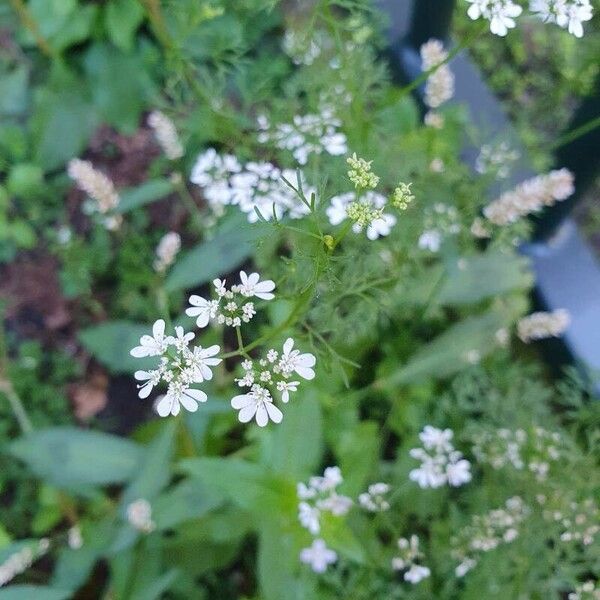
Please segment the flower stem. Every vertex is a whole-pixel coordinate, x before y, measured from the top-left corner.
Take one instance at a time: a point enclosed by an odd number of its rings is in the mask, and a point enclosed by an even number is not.
[[[183,205],[190,214],[195,227],[200,234],[204,234],[203,219],[201,211],[194,200],[187,187],[182,173],[178,171],[173,179],[176,188]]]
[[[11,406],[11,408],[20,427],[23,433],[26,434],[33,432],[33,427],[25,409],[20,399],[13,386],[11,381],[7,379],[0,380],[0,392],[4,393],[8,400]]]
[[[40,51],[49,58],[53,58],[56,56],[56,52],[50,45],[46,39],[41,33],[38,24],[34,18],[23,0],[10,0],[14,10],[17,14],[23,26],[30,31],[33,36]]]

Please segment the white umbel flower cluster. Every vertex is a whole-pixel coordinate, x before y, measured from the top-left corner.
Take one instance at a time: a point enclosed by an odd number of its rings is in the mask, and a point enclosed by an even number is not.
[[[46,538],[41,538],[37,544],[27,543],[18,551],[8,557],[0,566],[0,587],[4,586],[18,575],[26,571],[35,561],[46,553],[50,546],[50,541]]]
[[[457,577],[462,577],[476,566],[480,554],[491,551],[501,545],[514,541],[519,535],[519,526],[531,512],[520,497],[516,496],[507,500],[503,508],[495,509],[483,515],[476,515],[471,519],[471,523],[461,530],[458,535],[453,538],[452,543],[453,548],[452,555],[459,563],[455,570]]]
[[[507,142],[503,141],[496,144],[485,144],[481,147],[480,152],[475,161],[475,170],[482,175],[489,174],[494,176],[499,179],[506,179],[510,174],[512,165],[520,158],[520,153],[510,147]]]
[[[406,581],[415,584],[430,576],[431,573],[429,568],[421,564],[423,555],[419,548],[420,544],[418,536],[412,535],[410,539],[404,538],[400,538],[397,543],[400,555],[392,559],[392,569],[396,571],[405,571],[403,576]]]
[[[437,202],[432,206],[425,208],[423,221],[424,229],[417,242],[419,248],[425,250],[432,252],[438,252],[444,240],[451,236],[457,235],[461,230],[461,226],[458,210],[454,207],[441,202]]]
[[[495,430],[482,430],[474,435],[473,453],[479,463],[488,464],[494,469],[498,470],[510,466],[517,470],[527,470],[535,475],[536,481],[544,481],[547,477],[551,464],[559,460],[564,454],[564,440],[558,432],[552,432],[540,427],[533,427],[529,433],[521,429],[511,430],[503,428]]]
[[[199,155],[189,180],[203,188],[204,195],[215,214],[222,215],[225,206],[234,205],[247,215],[248,221],[253,223],[259,220],[257,209],[265,220],[273,219],[273,213],[279,219],[286,215],[292,218],[300,218],[308,214],[309,209],[300,199],[294,190],[285,183],[284,178],[297,189],[301,186],[308,198],[315,191],[297,178],[297,171],[290,169],[280,169],[267,162],[249,162],[242,166],[234,155],[227,154],[221,155],[211,148]]]
[[[395,216],[391,214],[381,212],[381,214],[375,218],[364,228],[359,223],[355,222],[352,227],[353,233],[359,233],[364,229],[369,240],[375,240],[381,237],[389,235],[393,226],[396,224],[397,220]],[[330,205],[326,210],[327,216],[331,225],[335,226],[340,224],[348,218],[348,207],[357,201],[357,195],[354,191],[331,197]],[[369,189],[362,196],[360,201],[365,204],[369,205],[375,211],[380,211],[386,206],[386,198],[382,195]]]
[[[543,516],[545,520],[558,526],[559,540],[566,544],[574,543],[589,546],[594,545],[596,536],[600,533],[600,510],[594,500],[590,498],[578,502],[565,498],[565,494],[557,494],[553,497],[547,498],[543,495],[537,496],[538,503],[544,506]]]
[[[107,229],[112,230],[118,229],[121,223],[121,219],[120,215],[110,214],[115,210],[119,203],[119,196],[115,189],[113,182],[103,173],[94,168],[92,164],[88,161],[81,160],[76,158],[69,162],[67,171],[69,176],[77,185],[82,190],[92,199],[96,202],[95,208],[104,218],[104,223]]]
[[[295,115],[291,123],[286,123],[273,125],[265,115],[260,115],[257,120],[259,129],[258,140],[262,144],[270,143],[281,149],[290,151],[300,165],[305,165],[312,154],[320,155],[324,152],[334,156],[344,155],[347,151],[347,140],[345,134],[339,131],[342,124],[340,120],[336,118],[332,109],[324,106],[319,114]]]
[[[575,587],[575,591],[568,594],[567,600],[600,600],[600,587],[598,587],[598,582],[594,582],[593,580],[589,580]]]
[[[500,226],[513,223],[522,217],[539,211],[545,207],[549,207],[560,201],[566,200],[575,191],[573,174],[566,168],[555,170],[547,174],[534,177],[521,183],[513,190],[506,192],[485,207],[483,211],[486,218],[493,223]]]
[[[272,300],[274,296],[275,283],[271,280],[260,281],[260,277],[258,273],[247,275],[245,271],[240,271],[240,283],[227,288],[225,280],[215,279],[213,282],[216,298],[209,300],[197,295],[192,295],[189,299],[190,307],[186,309],[186,315],[196,318],[196,325],[200,328],[205,328],[211,320],[221,325],[239,327],[243,323],[248,323],[256,313],[254,302],[249,299],[254,297],[264,300]]]
[[[220,350],[218,344],[208,347],[196,346],[191,349],[187,346],[195,336],[194,332],[185,333],[182,327],[175,327],[176,336],[165,336],[165,321],[159,318],[153,326],[152,336],[146,334],[140,338],[140,345],[131,350],[130,354],[136,358],[159,357],[158,368],[149,371],[139,370],[135,372],[135,379],[140,381],[138,394],[140,398],[147,398],[154,387],[163,382],[168,386],[166,394],[158,397],[155,404],[156,412],[162,417],[179,415],[181,405],[190,412],[196,412],[199,402],[206,402],[207,397],[206,393],[191,386],[213,378],[211,368],[219,364],[222,360],[216,357]]]
[[[465,0],[471,4],[467,12],[468,16],[474,21],[482,17],[490,22],[490,31],[495,34],[501,36],[505,36],[509,30],[516,26],[515,18],[521,15],[522,11],[522,7],[509,0]]]
[[[569,312],[565,309],[558,309],[551,312],[535,312],[521,319],[517,325],[517,332],[519,337],[523,342],[528,343],[532,341],[552,337],[559,337],[565,332],[569,325],[571,320]]]
[[[155,270],[160,273],[164,273],[167,269],[174,261],[181,248],[181,239],[178,233],[174,232],[169,232],[162,237],[156,249],[156,258],[153,265]]]
[[[153,130],[157,141],[166,156],[171,160],[176,160],[180,158],[184,155],[184,149],[179,137],[173,121],[162,112],[156,110],[151,112],[148,118],[148,123]]]
[[[456,451],[452,443],[453,433],[450,429],[441,430],[427,424],[419,435],[423,448],[414,448],[410,450],[410,457],[421,461],[421,465],[416,469],[410,471],[409,478],[414,481],[422,488],[436,488],[446,485],[458,487],[471,481],[470,462],[463,458],[462,452]]]
[[[156,526],[152,519],[152,509],[150,504],[147,499],[140,498],[129,504],[126,509],[126,514],[128,522],[134,529],[147,534],[152,532]]]
[[[325,468],[323,476],[314,476],[310,478],[308,484],[298,482],[297,489],[297,496],[300,501],[298,507],[298,517],[301,525],[313,535],[318,535],[321,530],[321,515],[327,512],[335,516],[345,516],[353,505],[352,499],[337,492],[337,487],[344,482],[341,471],[337,466]]]
[[[530,0],[530,10],[545,22],[554,23],[563,28],[576,37],[580,38],[584,35],[583,23],[592,19],[593,13],[593,8],[589,0]]]
[[[454,76],[447,64],[441,64],[448,58],[448,54],[444,48],[441,41],[435,39],[431,39],[421,46],[420,51],[423,73],[438,66],[428,77],[425,87],[425,94],[424,101],[427,106],[434,109],[451,99],[454,93]]]
[[[295,375],[307,380],[311,380],[315,377],[314,367],[316,363],[316,357],[309,353],[302,353],[294,347],[294,341],[291,337],[285,341],[281,354],[273,348],[268,351],[265,358],[260,359],[256,363],[249,359],[242,362],[244,376],[236,381],[240,387],[249,387],[250,391],[232,398],[231,406],[239,411],[238,415],[239,421],[245,423],[255,419],[260,428],[266,426],[270,420],[276,423],[282,422],[283,416],[282,412],[273,402],[274,396],[279,394],[282,403],[289,403],[290,393],[297,391],[300,381],[292,380]]]
[[[390,504],[386,497],[390,490],[389,484],[383,482],[379,482],[370,485],[367,490],[367,492],[361,493],[358,498],[359,505],[364,509],[370,512],[380,512],[389,510]]]

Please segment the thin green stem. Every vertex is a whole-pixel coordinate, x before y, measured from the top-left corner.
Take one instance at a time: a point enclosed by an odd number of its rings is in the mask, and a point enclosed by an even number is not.
[[[249,356],[244,346],[242,338],[241,330],[239,326],[237,326],[236,328],[235,326],[237,340],[238,342],[238,350],[239,354],[248,358],[249,358]]]
[[[190,214],[195,227],[200,234],[204,234],[203,219],[203,215],[190,193],[187,187],[182,173],[178,171],[173,179],[176,188],[183,205]]]
[[[162,280],[156,289],[157,302],[160,312],[163,316],[168,329],[171,329],[172,323],[170,313],[169,300],[168,295],[164,286],[164,280],[160,279]]]
[[[49,58],[54,58],[57,54],[46,39],[41,33],[40,29],[37,22],[33,17],[27,6],[23,0],[10,0],[14,10],[17,14],[23,26],[30,31],[34,38],[37,45],[41,52]]]
[[[598,116],[562,136],[554,143],[550,145],[550,150],[555,150],[575,140],[600,126],[600,116]]]
[[[161,10],[160,4],[160,0],[139,0],[145,9],[153,29],[160,43],[165,49],[170,50],[173,48],[173,43]]]
[[[33,427],[26,411],[10,380],[6,379],[0,381],[0,390],[7,398],[17,421],[23,433],[26,434],[33,432]]]

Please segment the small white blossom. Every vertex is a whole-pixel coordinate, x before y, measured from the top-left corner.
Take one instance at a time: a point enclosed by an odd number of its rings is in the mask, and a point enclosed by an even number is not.
[[[294,341],[292,338],[288,338],[283,345],[283,350],[278,365],[281,372],[285,375],[290,375],[294,372],[306,380],[311,380],[316,376],[313,368],[316,364],[316,360],[315,356],[309,353],[300,353],[298,349],[293,349]]]
[[[153,130],[156,138],[159,144],[167,157],[171,160],[175,160],[180,158],[184,155],[184,150],[179,138],[175,127],[172,121],[162,112],[156,110],[151,112],[148,118],[148,123]]]
[[[421,46],[420,51],[423,73],[437,67],[428,77],[425,86],[425,92],[424,101],[427,106],[434,109],[451,99],[454,93],[454,77],[450,69],[447,64],[441,64],[448,58],[448,54],[439,40],[432,39]]]
[[[430,576],[430,569],[420,564],[423,555],[419,547],[419,537],[413,534],[409,539],[401,537],[398,541],[398,548],[400,552],[400,556],[392,558],[392,569],[398,571],[405,571],[404,575],[404,579],[413,584],[417,584],[422,580]]]
[[[128,521],[132,527],[144,533],[150,533],[155,529],[155,525],[152,519],[152,511],[150,503],[145,499],[141,498],[129,504],[126,509],[126,515]]]
[[[145,335],[140,338],[140,345],[133,348],[130,352],[131,355],[137,358],[156,356],[162,354],[166,349],[169,343],[168,338],[164,336],[165,328],[165,320],[159,319],[153,324],[152,336],[148,335]]]
[[[467,12],[468,16],[474,21],[482,17],[490,22],[490,31],[495,34],[501,36],[505,36],[510,28],[514,28],[516,24],[514,19],[522,13],[522,7],[509,0],[465,0],[471,4]]]
[[[592,19],[593,13],[593,8],[589,0],[530,0],[530,10],[545,22],[555,23],[559,26],[566,29],[576,37],[580,38],[584,35],[583,23]]]
[[[358,498],[358,501],[361,507],[370,512],[379,512],[389,510],[390,506],[389,502],[385,497],[390,490],[390,486],[385,483],[381,482],[379,483],[371,484],[368,488],[367,492],[361,493]]]
[[[238,395],[231,399],[231,405],[234,409],[239,410],[238,418],[240,422],[245,423],[255,419],[257,424],[261,427],[265,427],[270,420],[276,423],[280,423],[283,418],[282,412],[273,404],[273,400],[268,390],[258,384],[254,384],[248,394]]]
[[[272,292],[275,288],[275,283],[271,280],[260,281],[260,277],[258,273],[252,273],[248,276],[244,271],[240,271],[240,278],[241,282],[240,287],[240,293],[247,297],[255,296],[264,300],[271,300],[275,297]]]
[[[315,539],[310,547],[303,549],[300,554],[300,561],[306,564],[309,564],[315,573],[324,573],[330,564],[334,564],[337,560],[337,556],[336,552],[328,548],[322,539]]]
[[[164,272],[174,261],[181,248],[181,239],[178,233],[174,232],[169,232],[162,237],[156,249],[156,258],[154,262],[154,269],[160,273]]]

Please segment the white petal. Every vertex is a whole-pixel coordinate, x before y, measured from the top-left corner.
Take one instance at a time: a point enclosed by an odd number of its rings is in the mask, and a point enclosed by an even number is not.
[[[154,352],[145,346],[138,346],[130,350],[130,355],[137,358],[141,358],[149,356]]]
[[[158,398],[155,406],[157,414],[162,417],[168,416],[171,412],[172,407],[173,403],[173,396],[165,395],[159,398]]]
[[[265,403],[261,403],[258,407],[256,411],[256,422],[260,427],[264,427],[268,424],[269,420],[269,416],[266,408],[265,407]]]
[[[143,399],[147,398],[150,394],[153,388],[154,387],[150,381],[148,381],[148,382],[139,388],[138,395],[139,398]]]
[[[284,354],[288,354],[290,353],[292,349],[294,344],[294,340],[291,338],[287,338],[283,346],[283,350]]]
[[[205,402],[207,401],[207,397],[206,393],[201,390],[191,388],[187,390],[186,389],[185,395],[186,395],[192,398],[198,402]]]
[[[209,347],[202,349],[201,354],[202,357],[207,357],[212,356],[216,354],[220,351],[220,346],[218,345],[213,345]],[[221,363],[221,359],[214,359],[212,360],[217,360]]]
[[[258,284],[260,278],[259,274],[255,272],[256,273],[251,273],[248,277],[248,282],[250,287],[252,288]]]
[[[316,357],[310,353],[305,353],[298,356],[296,360],[297,364],[303,367],[311,367],[315,366],[316,362]]]
[[[308,367],[297,366],[295,369],[295,372],[302,377],[307,380],[311,380],[315,378],[315,373],[313,369]]]
[[[187,411],[192,412],[196,412],[198,408],[198,404],[195,399],[194,399],[187,394],[185,391],[180,397],[180,402]]]
[[[163,337],[164,336],[165,328],[165,322],[163,319],[159,319],[154,323],[153,328],[153,335],[155,339],[158,339]]]
[[[248,277],[245,271],[240,271],[240,280],[243,286],[246,286],[248,282]]]
[[[248,394],[242,394],[244,395],[239,395],[232,398],[231,402],[231,406],[235,409],[241,409],[245,407],[254,402],[254,400],[252,396]]]
[[[267,402],[265,405],[268,414],[271,420],[275,423],[280,423],[283,418],[283,414],[280,409],[271,402]]]
[[[246,406],[241,409],[238,414],[238,418],[240,422],[245,423],[250,422],[254,417],[257,411],[257,406],[253,403]]]

